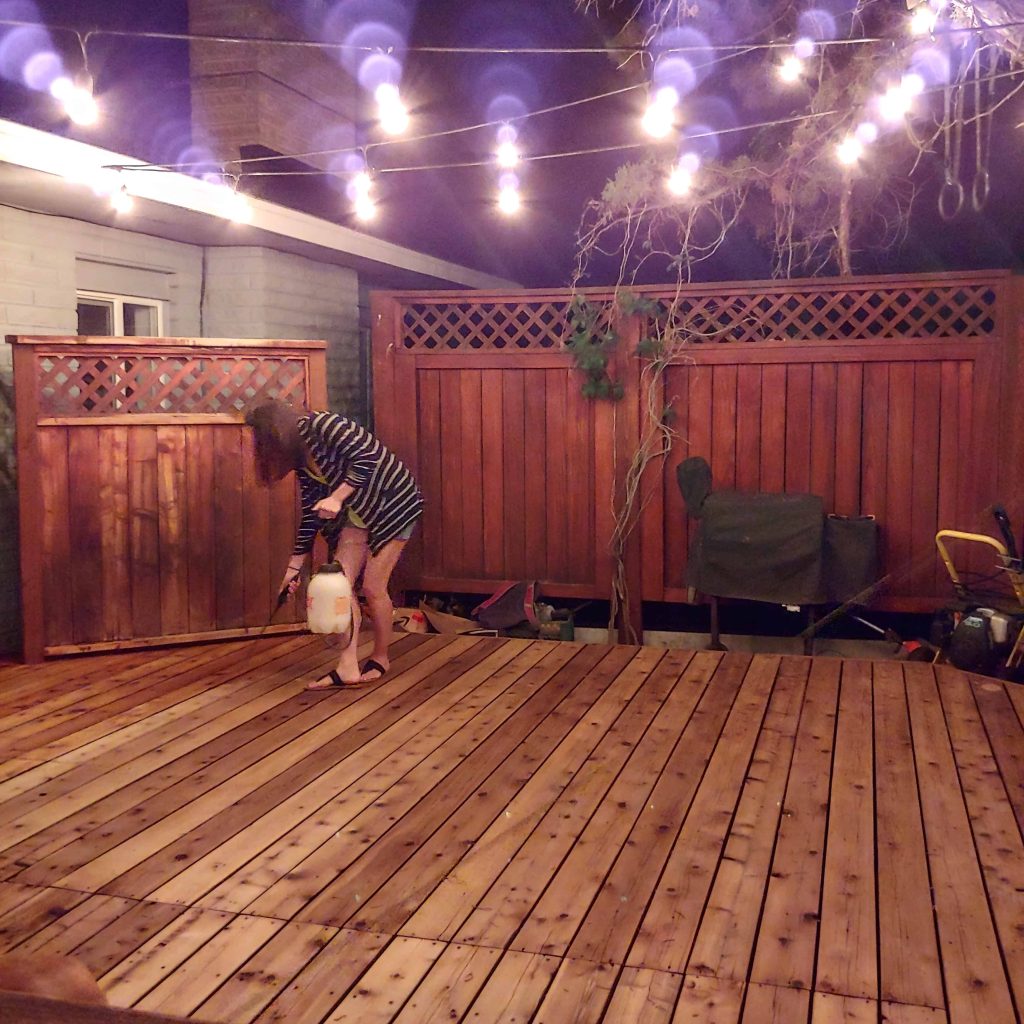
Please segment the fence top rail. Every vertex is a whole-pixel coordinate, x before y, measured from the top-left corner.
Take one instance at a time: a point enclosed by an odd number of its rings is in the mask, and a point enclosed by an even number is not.
[[[1015,275],[1010,269],[976,271],[950,271],[914,274],[795,278],[721,282],[696,282],[678,286],[671,284],[624,285],[617,289],[601,286],[577,288],[543,288],[500,291],[480,290],[372,290],[371,298],[409,303],[422,303],[538,301],[562,302],[580,296],[592,301],[611,301],[619,291],[649,297],[686,296],[717,297],[766,293],[801,293],[811,291],[826,294],[846,292],[885,291],[919,287],[989,286],[997,290]]]
[[[270,349],[299,351],[326,350],[327,344],[325,340],[257,339],[173,337],[76,336],[54,335],[7,335],[5,340],[9,345],[42,346],[85,346],[134,351],[192,348],[227,350],[266,350]]]

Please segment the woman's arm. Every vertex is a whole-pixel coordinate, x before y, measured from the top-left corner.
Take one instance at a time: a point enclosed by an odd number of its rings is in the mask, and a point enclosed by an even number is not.
[[[351,485],[353,491],[367,486],[382,455],[381,446],[369,432],[355,422],[335,413],[319,413],[310,420],[310,428],[327,449],[344,463],[344,483]]]
[[[292,554],[293,558],[298,561],[303,560],[312,549],[319,526],[319,518],[315,509],[318,488],[315,482],[304,473],[300,471],[297,475],[300,493],[301,515],[297,530],[296,539]]]
[[[344,482],[325,498],[317,502],[312,508],[320,519],[335,519],[340,512],[346,500],[357,490],[352,484]]]

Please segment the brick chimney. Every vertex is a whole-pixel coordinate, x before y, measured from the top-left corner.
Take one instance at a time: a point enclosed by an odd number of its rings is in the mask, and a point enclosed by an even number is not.
[[[193,133],[197,142],[208,142],[218,156],[238,157],[243,147],[252,146],[284,154],[354,145],[360,89],[332,54],[319,49],[193,41],[190,46]],[[283,12],[286,5],[269,0],[189,0],[190,32],[205,35],[256,36],[299,39],[307,36],[302,24]],[[316,168],[325,170],[328,158],[309,157],[305,162]]]

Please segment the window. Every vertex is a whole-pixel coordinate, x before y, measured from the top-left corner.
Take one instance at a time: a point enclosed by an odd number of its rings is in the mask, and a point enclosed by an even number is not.
[[[77,300],[78,334],[85,336],[130,336],[153,337],[161,336],[163,332],[163,302],[157,300],[87,291],[79,291]]]

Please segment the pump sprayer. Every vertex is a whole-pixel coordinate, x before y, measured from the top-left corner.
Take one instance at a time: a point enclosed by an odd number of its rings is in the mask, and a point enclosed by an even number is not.
[[[350,583],[338,562],[328,562],[321,566],[310,581],[307,592],[307,619],[310,632],[324,634],[348,632],[351,626],[353,591]]]

